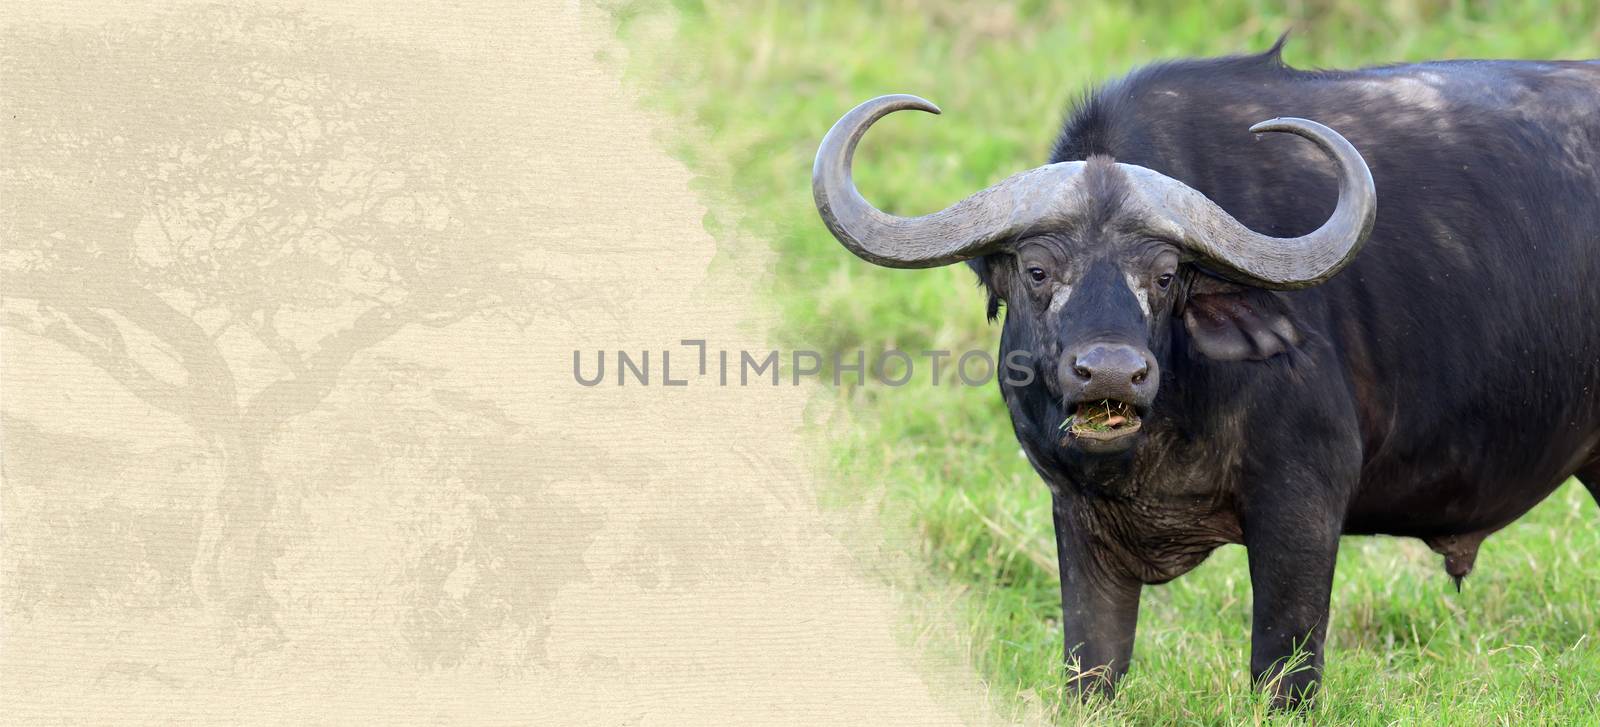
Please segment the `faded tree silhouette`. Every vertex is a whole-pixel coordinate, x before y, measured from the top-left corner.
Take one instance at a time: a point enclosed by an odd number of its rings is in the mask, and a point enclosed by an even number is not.
[[[125,440],[58,432],[37,423],[0,412],[0,440],[5,442],[3,469],[5,485],[0,491],[0,585],[0,612],[30,617],[41,610],[78,616],[106,607],[148,610],[180,606],[189,601],[188,574],[194,558],[194,514],[199,510],[183,494],[213,475],[204,453],[191,444],[172,443],[150,452],[134,451]],[[166,487],[143,486],[154,481]]]
[[[554,599],[562,587],[589,579],[581,557],[603,523],[557,487],[543,460],[549,447],[578,448],[560,432],[544,431],[512,419],[497,403],[447,385],[441,368],[375,355],[351,366],[351,374],[326,406],[304,418],[274,442],[272,450],[311,454],[299,457],[276,456],[287,501],[319,505],[288,508],[281,518],[288,528],[341,533],[355,527],[383,531],[391,544],[380,562],[329,563],[315,543],[299,537],[284,562],[293,572],[311,575],[288,585],[288,601],[303,600],[293,589],[314,589],[318,596],[340,578],[315,577],[315,571],[362,571],[369,577],[346,587],[376,589],[358,599],[373,606],[372,621],[400,638],[388,640],[397,657],[420,669],[451,668],[470,662],[503,670],[543,666]],[[367,513],[367,524],[326,527],[323,522],[346,519],[351,511]]]
[[[363,38],[295,12],[208,7],[141,22],[88,29],[17,28],[6,31],[1,72],[7,87],[4,119],[3,322],[10,329],[48,339],[82,356],[148,405],[182,417],[223,466],[195,548],[190,577],[196,593],[227,633],[270,638],[279,630],[268,584],[280,549],[268,527],[278,494],[263,467],[263,447],[287,421],[318,408],[353,358],[409,327],[445,327],[473,316],[503,316],[522,325],[549,292],[518,256],[530,208],[516,147],[488,134],[455,93],[473,86],[445,59],[415,48]]]

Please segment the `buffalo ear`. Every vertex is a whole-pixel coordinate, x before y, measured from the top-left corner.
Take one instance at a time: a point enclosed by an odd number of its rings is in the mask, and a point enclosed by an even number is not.
[[[997,319],[1003,298],[1006,294],[1006,271],[1001,255],[992,254],[968,260],[967,264],[972,269],[988,296],[986,313],[988,319],[991,323]]]
[[[1194,349],[1210,359],[1224,361],[1263,360],[1288,351],[1301,343],[1302,337],[1293,324],[1281,299],[1271,292],[1197,274],[1190,285],[1187,299],[1181,311],[1185,329]]]

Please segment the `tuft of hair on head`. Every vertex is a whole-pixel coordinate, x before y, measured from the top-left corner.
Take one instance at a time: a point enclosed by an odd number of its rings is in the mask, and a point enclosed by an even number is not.
[[[1082,189],[1087,205],[1084,211],[1084,221],[1090,229],[1102,228],[1111,222],[1123,207],[1129,192],[1126,176],[1117,166],[1113,158],[1106,155],[1096,154],[1088,157],[1083,173]]]
[[[1286,66],[1282,58],[1282,53],[1284,48],[1292,33],[1292,29],[1285,29],[1277,38],[1271,47],[1261,54],[1263,58],[1278,66]]]

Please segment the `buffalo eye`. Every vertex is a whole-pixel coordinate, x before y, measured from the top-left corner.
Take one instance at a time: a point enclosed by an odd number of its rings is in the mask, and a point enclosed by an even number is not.
[[[1165,273],[1157,277],[1156,281],[1157,285],[1163,290],[1168,288],[1171,284],[1174,278],[1174,275],[1170,273]]]
[[[1026,272],[1030,279],[1035,283],[1042,283],[1048,278],[1046,271],[1039,267],[1035,266],[1036,267],[1029,267]]]

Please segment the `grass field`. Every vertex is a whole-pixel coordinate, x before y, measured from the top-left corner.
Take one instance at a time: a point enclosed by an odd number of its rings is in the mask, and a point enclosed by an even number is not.
[[[655,108],[693,125],[664,141],[700,174],[721,256],[735,259],[759,244],[777,251],[766,281],[784,322],[775,335],[782,345],[829,350],[995,349],[1000,331],[984,319],[984,303],[966,268],[891,272],[848,256],[818,223],[809,193],[809,166],[819,138],[838,115],[863,99],[886,92],[917,92],[944,107],[944,117],[902,113],[877,126],[857,157],[858,184],[878,206],[907,215],[930,212],[1010,173],[1042,162],[1066,105],[1090,85],[1160,58],[1260,51],[1285,29],[1295,31],[1284,58],[1297,67],[1337,67],[1445,57],[1594,57],[1600,54],[1600,7],[1590,0],[1490,4],[1425,0],[1320,0],[1279,4],[1260,2],[898,2],[621,5],[613,11],[629,57],[617,60]],[[823,434],[842,507],[869,505],[919,574],[901,584],[925,605],[911,618],[957,622],[961,647],[1004,715],[1044,715],[1065,723],[1230,724],[1276,720],[1247,686],[1250,592],[1243,548],[1225,547],[1189,576],[1145,592],[1134,668],[1115,702],[1083,705],[1061,699],[1060,634],[1048,494],[1020,454],[996,390],[946,385],[830,389],[853,418],[848,433]],[[1488,540],[1462,594],[1457,595],[1437,556],[1417,541],[1353,537],[1344,542],[1336,579],[1324,698],[1309,720],[1323,724],[1600,724],[1600,508],[1571,482],[1524,519]]]

